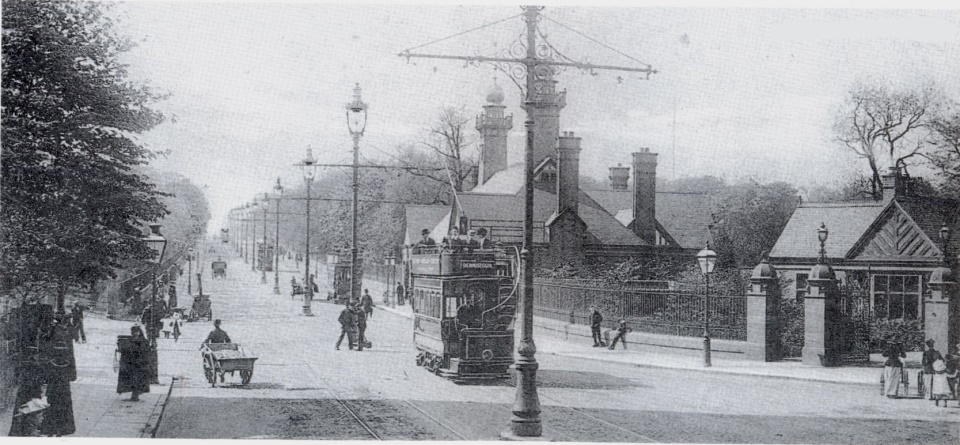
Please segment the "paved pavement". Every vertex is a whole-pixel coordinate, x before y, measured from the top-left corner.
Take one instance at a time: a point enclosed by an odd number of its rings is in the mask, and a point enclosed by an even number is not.
[[[175,376],[164,372],[163,359],[186,345],[176,345],[172,339],[160,338],[159,345],[161,364],[160,385],[152,385],[150,393],[142,395],[140,403],[127,401],[129,394],[116,394],[116,374],[113,370],[113,358],[117,335],[127,333],[131,322],[106,319],[105,315],[92,313],[86,317],[85,326],[88,343],[75,345],[75,353],[78,366],[78,380],[72,383],[74,410],[77,427],[74,437],[112,437],[145,438],[153,437],[162,416],[167,397],[175,382]],[[703,368],[699,353],[666,353],[660,348],[631,344],[630,349],[610,351],[604,348],[594,348],[587,342],[565,340],[554,335],[546,335],[549,331],[537,331],[536,343],[539,354],[578,358],[585,360],[618,363],[629,366],[680,369],[704,372],[762,376],[772,378],[818,381],[862,385],[879,385],[880,367],[855,367],[825,368],[805,366],[798,362],[780,362],[766,363],[751,361],[715,358],[711,368]],[[390,307],[378,300],[376,309],[412,319],[412,312],[409,305]],[[5,435],[9,430],[12,414],[9,410],[0,414],[0,435]],[[368,281],[365,285],[373,295],[382,296],[382,284]],[[178,289],[186,289],[185,283],[180,283]],[[289,282],[287,276],[281,283]]]

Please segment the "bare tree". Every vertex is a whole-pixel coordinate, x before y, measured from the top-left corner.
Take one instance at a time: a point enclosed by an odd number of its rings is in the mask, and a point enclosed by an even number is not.
[[[878,200],[882,193],[881,166],[888,161],[890,166],[903,167],[910,158],[920,155],[925,146],[921,132],[938,108],[940,93],[934,86],[929,84],[915,90],[899,90],[893,91],[882,85],[858,83],[850,91],[844,103],[839,110],[833,127],[839,141],[861,158],[866,160],[871,170],[870,193]]]
[[[955,110],[951,113],[932,119],[930,124],[932,149],[929,153],[924,155],[936,171],[938,176],[943,180],[943,191],[952,196],[960,196],[960,110]]]
[[[451,184],[456,192],[461,192],[470,184],[472,176],[477,168],[475,138],[470,136],[472,129],[468,124],[473,120],[466,115],[464,107],[446,107],[441,110],[436,121],[426,127],[422,143],[432,155],[430,162],[422,168],[413,169],[409,170],[411,174],[432,179],[443,184]]]

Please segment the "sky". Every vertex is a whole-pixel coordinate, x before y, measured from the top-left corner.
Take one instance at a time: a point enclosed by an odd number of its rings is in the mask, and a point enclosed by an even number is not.
[[[270,189],[279,176],[286,187],[303,184],[297,164],[310,148],[321,163],[350,163],[352,146],[344,109],[357,82],[369,107],[367,130],[360,142],[361,162],[382,162],[396,153],[396,145],[420,142],[424,129],[444,106],[463,107],[468,116],[478,114],[494,81],[505,89],[507,113],[515,115],[510,136],[511,162],[522,159],[523,121],[519,92],[507,75],[487,66],[445,60],[403,59],[398,52],[436,41],[412,51],[436,54],[496,56],[509,49],[523,30],[522,20],[519,6],[504,4],[457,6],[442,4],[407,4],[391,6],[368,4],[213,2],[117,2],[114,13],[121,19],[119,29],[139,45],[124,56],[132,78],[170,96],[156,105],[168,120],[139,138],[151,149],[169,152],[153,164],[158,169],[179,172],[205,188],[212,212],[211,230],[222,226],[228,210]],[[834,141],[833,120],[846,93],[857,80],[910,88],[932,80],[951,96],[960,100],[960,11],[916,2],[883,3],[881,9],[843,9],[844,2],[822,3],[830,9],[721,8],[605,5],[599,8],[547,3],[540,31],[557,51],[574,60],[630,67],[650,65],[659,72],[650,76],[611,71],[588,73],[571,70],[558,75],[558,88],[567,90],[567,104],[560,116],[561,131],[572,131],[582,138],[581,174],[605,181],[609,167],[630,162],[630,154],[644,146],[659,154],[658,175],[669,179],[710,174],[730,180],[787,181],[801,188],[834,184],[865,167]],[[915,10],[895,9],[904,6],[929,8]]]

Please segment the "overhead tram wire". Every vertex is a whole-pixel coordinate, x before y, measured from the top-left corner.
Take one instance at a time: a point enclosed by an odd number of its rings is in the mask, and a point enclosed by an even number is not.
[[[652,69],[652,65],[637,59],[629,55],[583,33],[571,27],[549,17],[541,12],[540,16],[564,28],[589,40],[631,60],[646,66],[648,68]]]
[[[401,55],[420,48],[447,40],[456,37],[470,33],[488,27],[522,16],[523,14],[521,13],[493,22],[468,30],[455,34],[435,40],[430,42],[406,49],[401,53]]]

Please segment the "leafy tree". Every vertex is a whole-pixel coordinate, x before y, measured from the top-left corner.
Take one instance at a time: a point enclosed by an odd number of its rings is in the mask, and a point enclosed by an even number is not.
[[[904,167],[910,158],[920,155],[925,143],[921,133],[929,118],[937,113],[940,101],[940,92],[930,84],[915,90],[892,90],[882,85],[859,83],[850,90],[845,101],[838,111],[834,126],[838,141],[855,154],[866,161],[870,169],[870,192],[876,200],[882,197],[881,167],[888,161],[890,166]]]
[[[3,2],[2,151],[2,259],[6,288],[15,288],[23,295],[52,284],[62,293],[66,285],[111,277],[124,259],[149,259],[153,253],[140,241],[144,234],[142,222],[159,220],[167,213],[161,200],[162,195],[136,167],[147,163],[153,155],[136,142],[134,135],[161,123],[162,116],[149,107],[157,98],[148,88],[131,83],[117,56],[131,47],[129,40],[116,34],[112,22],[102,11],[108,5],[92,2],[23,0]]]
[[[772,249],[791,216],[798,203],[797,191],[792,185],[782,182],[763,184],[751,182],[728,187],[719,197],[714,216],[714,236],[718,258],[718,267],[752,267],[761,259],[763,252]]]

